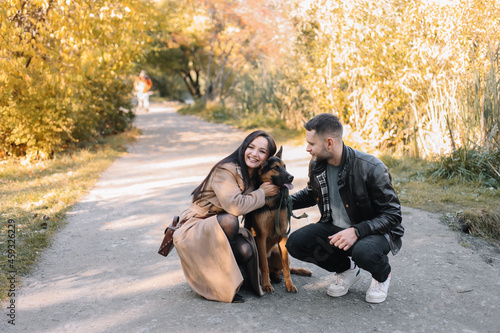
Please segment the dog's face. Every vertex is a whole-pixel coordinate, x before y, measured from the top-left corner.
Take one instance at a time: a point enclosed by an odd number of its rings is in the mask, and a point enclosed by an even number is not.
[[[286,187],[291,190],[293,187],[292,183],[294,178],[291,174],[287,172],[286,167],[284,163],[281,159],[282,147],[281,147],[277,154],[271,157],[265,162],[262,165],[259,171],[259,176],[262,182],[270,182],[275,185],[279,187]]]

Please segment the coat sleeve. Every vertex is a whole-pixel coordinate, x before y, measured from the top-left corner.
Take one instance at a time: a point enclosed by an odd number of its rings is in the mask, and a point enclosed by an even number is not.
[[[291,198],[292,196],[293,210],[298,209],[310,207],[316,205],[316,202],[312,193],[312,189],[308,186],[307,187],[292,195]]]
[[[221,206],[226,212],[236,216],[244,215],[256,209],[263,207],[265,203],[265,192],[260,188],[246,194],[243,193],[238,184],[237,177],[240,177],[235,169],[224,165],[222,165],[215,170],[211,182],[211,186]]]

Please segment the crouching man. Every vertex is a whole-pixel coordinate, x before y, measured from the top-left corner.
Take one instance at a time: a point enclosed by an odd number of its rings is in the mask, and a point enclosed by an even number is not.
[[[386,300],[391,277],[391,267],[389,263],[388,253],[396,254],[401,247],[404,230],[401,224],[402,219],[400,202],[393,188],[388,168],[376,157],[344,145],[342,137],[343,127],[338,118],[332,114],[320,114],[310,120],[304,125],[306,132],[307,150],[312,156],[309,168],[309,179],[307,187],[292,195],[293,209],[309,207],[317,204],[321,213],[321,219],[316,223],[307,225],[290,234],[286,245],[290,255],[300,260],[313,263],[335,275],[334,283],[328,287],[327,294],[333,297],[339,297],[346,294],[351,286],[361,278],[360,268],[372,274],[372,282],[366,294],[366,301],[372,303],[380,303]]]

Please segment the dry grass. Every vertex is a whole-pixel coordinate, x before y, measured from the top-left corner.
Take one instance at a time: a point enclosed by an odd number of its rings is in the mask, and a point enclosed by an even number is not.
[[[432,212],[441,213],[453,227],[485,239],[500,248],[500,208],[498,204],[500,197],[500,191],[492,187],[487,187],[477,182],[432,178],[430,170],[435,166],[429,161],[408,158],[398,159],[388,156],[383,156],[382,159],[389,168],[393,177],[393,184],[403,205]]]
[[[135,129],[119,135],[109,137],[99,144],[79,151],[58,155],[54,159],[42,161],[35,164],[24,163],[20,160],[5,160],[0,162],[0,194],[1,202],[0,213],[1,217],[0,224],[0,299],[4,299],[8,294],[10,283],[8,279],[14,271],[16,277],[15,286],[19,288],[19,277],[29,272],[38,258],[41,251],[49,245],[54,234],[63,225],[66,212],[87,193],[103,171],[118,157],[126,153],[125,145],[133,141],[137,133]]]

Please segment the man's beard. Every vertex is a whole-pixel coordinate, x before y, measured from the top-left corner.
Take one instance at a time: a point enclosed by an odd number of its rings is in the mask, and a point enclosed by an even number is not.
[[[314,161],[318,163],[319,162],[323,162],[331,158],[332,156],[330,155],[333,155],[327,152],[329,151],[324,150],[317,154],[313,157]]]

